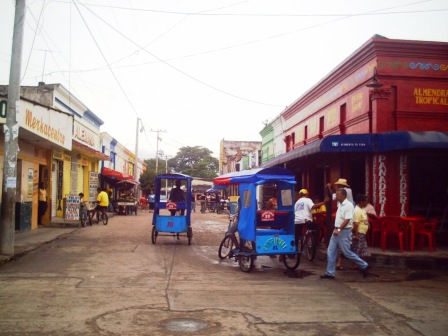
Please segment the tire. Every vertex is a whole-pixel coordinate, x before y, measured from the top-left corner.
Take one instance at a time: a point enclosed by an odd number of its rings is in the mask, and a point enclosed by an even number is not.
[[[157,237],[158,233],[154,225],[152,229],[151,238],[152,244],[156,244]]]
[[[219,258],[222,259],[228,258],[233,248],[233,241],[231,236],[230,235],[226,235],[221,242],[219,247],[218,254]]]
[[[284,259],[283,260],[285,267],[289,270],[295,270],[300,264],[300,253],[298,253],[296,254],[284,255]]]
[[[188,241],[188,245],[191,245],[192,236],[193,236],[192,228],[190,227],[189,226],[187,233]]]
[[[247,273],[251,272],[254,266],[254,256],[245,256],[241,255],[238,257],[238,261],[240,269],[244,272],[248,272]]]
[[[105,213],[104,212],[101,216],[101,219],[104,225],[107,225],[108,223],[108,215]]]
[[[308,232],[305,237],[304,246],[305,251],[307,256],[307,258],[309,261],[313,261],[315,257],[316,253],[316,247],[315,238],[313,232]]]

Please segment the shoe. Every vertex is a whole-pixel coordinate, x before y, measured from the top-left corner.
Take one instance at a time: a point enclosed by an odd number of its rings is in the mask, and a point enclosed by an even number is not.
[[[370,268],[368,265],[367,267],[361,270],[361,272],[364,278],[366,278],[369,274],[369,268]]]
[[[335,277],[327,274],[323,274],[325,275],[321,275],[320,278],[323,279],[327,279],[331,280],[335,279]]]

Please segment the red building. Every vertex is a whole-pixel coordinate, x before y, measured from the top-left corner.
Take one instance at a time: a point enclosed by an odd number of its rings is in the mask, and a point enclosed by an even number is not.
[[[268,162],[265,166],[283,165],[295,172],[302,185],[310,189],[314,195],[322,198],[325,183],[334,181],[341,177],[348,179],[354,194],[363,193],[368,195],[380,215],[403,215],[416,214],[446,216],[448,193],[448,43],[419,41],[394,40],[375,35],[317,84],[287,108],[282,114],[285,121],[285,143],[287,152]]]

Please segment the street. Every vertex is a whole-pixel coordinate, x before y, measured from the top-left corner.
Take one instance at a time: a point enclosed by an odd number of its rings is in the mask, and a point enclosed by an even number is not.
[[[310,263],[303,258],[298,272],[288,273],[276,259],[264,257],[256,261],[262,266],[250,273],[242,273],[235,261],[218,261],[217,249],[227,227],[227,217],[223,215],[194,213],[192,217],[193,233],[192,245],[188,246],[186,238],[159,237],[156,245],[150,244],[151,214],[143,210],[136,216],[114,216],[107,226],[99,225],[76,230],[0,267],[0,335],[345,335],[446,335],[448,331],[446,312],[448,308],[448,277],[440,273],[411,277],[404,271],[382,269],[372,270],[377,275],[364,279],[355,269],[339,272],[336,280],[321,280],[318,276],[324,272],[325,261],[320,259]]]

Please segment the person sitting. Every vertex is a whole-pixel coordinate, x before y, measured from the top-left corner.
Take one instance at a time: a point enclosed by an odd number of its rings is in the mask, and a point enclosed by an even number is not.
[[[180,180],[176,180],[175,184],[176,188],[173,188],[170,193],[169,201],[176,203],[181,202],[186,202],[186,198],[185,193],[181,188],[181,182]],[[177,210],[169,210],[171,214],[171,216],[175,216]],[[180,209],[182,217],[185,213],[185,209]]]
[[[276,196],[274,194],[267,202],[265,208],[267,210],[277,210],[278,208],[278,201]]]

